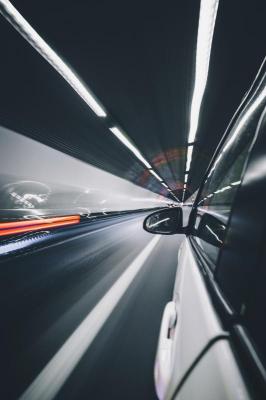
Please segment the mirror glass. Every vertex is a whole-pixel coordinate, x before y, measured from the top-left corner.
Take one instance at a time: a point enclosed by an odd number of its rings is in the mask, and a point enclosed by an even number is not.
[[[222,247],[224,241],[226,229],[226,225],[222,221],[215,217],[207,213],[202,216],[198,229],[197,233],[199,238],[217,247]]]
[[[204,251],[205,256],[211,261],[210,265],[215,268],[219,253],[220,249],[223,245],[225,240],[227,220],[227,216],[220,215],[217,213],[213,215],[206,212],[204,214],[201,209],[198,209],[197,212],[196,222],[194,227],[193,234],[196,241]]]
[[[144,229],[150,233],[165,234],[169,234],[180,233],[183,227],[182,214],[182,209],[177,207],[175,208],[167,209],[158,211],[151,214],[145,219],[144,224]]]

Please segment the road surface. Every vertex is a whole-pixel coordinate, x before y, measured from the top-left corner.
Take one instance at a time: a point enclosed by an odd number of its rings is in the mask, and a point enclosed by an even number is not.
[[[136,214],[131,216],[114,217],[65,230],[40,244],[32,244],[21,251],[0,259],[1,363],[1,389],[0,398],[7,399],[90,399],[143,400],[156,399],[153,383],[153,366],[161,317],[165,305],[171,298],[176,270],[177,254],[182,235],[160,236],[148,234],[141,228],[145,214]]]

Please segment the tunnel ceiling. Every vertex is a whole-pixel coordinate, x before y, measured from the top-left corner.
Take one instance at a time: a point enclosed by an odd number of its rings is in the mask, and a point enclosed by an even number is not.
[[[67,61],[102,102],[114,122],[120,125],[180,199],[184,177],[190,104],[194,82],[193,78],[199,9],[200,1],[109,1],[63,1],[48,0],[44,2],[16,0],[12,3],[45,40]],[[99,119],[42,57],[1,17],[0,29],[1,41],[1,98],[0,112],[1,124],[49,145],[158,193],[166,195],[166,190],[126,148],[112,135],[103,121]],[[204,99],[189,178],[187,197],[195,191],[215,149],[232,115],[255,75],[265,54],[265,6],[263,1],[245,2],[236,0],[232,2],[221,2],[218,10],[207,89]]]

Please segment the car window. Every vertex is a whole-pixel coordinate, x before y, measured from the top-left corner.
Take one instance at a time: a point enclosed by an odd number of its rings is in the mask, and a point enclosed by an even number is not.
[[[236,193],[241,183],[241,178],[248,155],[250,145],[255,133],[262,104],[258,103],[258,107],[254,107],[255,101],[247,105],[236,121],[230,133],[213,163],[211,168],[205,181],[197,204],[193,235],[198,246],[201,250],[213,269],[214,269],[217,261],[220,249],[222,248],[226,237],[226,230]]]

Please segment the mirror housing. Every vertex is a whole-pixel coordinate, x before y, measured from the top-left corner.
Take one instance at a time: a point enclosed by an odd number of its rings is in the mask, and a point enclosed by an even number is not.
[[[144,221],[143,226],[144,230],[150,233],[157,234],[170,235],[180,233],[185,233],[185,228],[183,228],[183,213],[182,208],[178,207],[173,208],[165,209],[154,212],[146,217]]]

